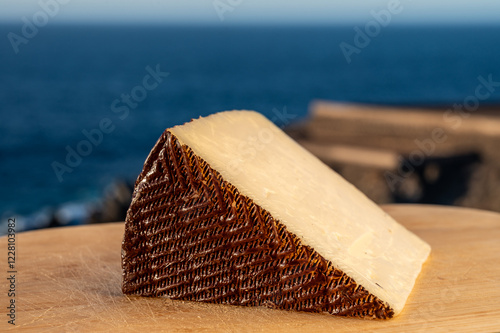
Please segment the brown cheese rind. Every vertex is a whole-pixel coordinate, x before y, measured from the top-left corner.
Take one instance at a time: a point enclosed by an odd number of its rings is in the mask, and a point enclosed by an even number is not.
[[[316,312],[325,312],[336,315],[384,319],[393,317],[394,313],[392,309],[326,260],[313,249],[303,244],[297,236],[287,231],[286,227],[249,198],[239,193],[238,189],[223,179],[220,174],[199,157],[187,146],[182,146],[175,136],[166,130],[151,152],[136,183],[132,202],[126,217],[125,234],[122,246],[123,290],[125,294],[148,296],[166,296],[177,299],[252,306],[261,305],[274,308]]]

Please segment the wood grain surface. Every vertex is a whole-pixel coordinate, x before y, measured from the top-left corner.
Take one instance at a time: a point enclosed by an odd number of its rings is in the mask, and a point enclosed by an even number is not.
[[[160,298],[126,297],[121,292],[120,252],[124,223],[70,227],[29,232],[17,234],[16,326],[8,325],[6,315],[8,280],[1,278],[1,314],[0,330],[15,330],[39,332],[59,331],[118,332],[219,332],[500,332],[500,214],[463,208],[411,205],[389,205],[382,207],[401,223],[431,244],[432,252],[402,313],[396,318],[384,321],[338,318],[330,315],[293,312],[267,309],[178,301]],[[7,277],[7,239],[3,236],[0,240],[1,255],[0,266]]]

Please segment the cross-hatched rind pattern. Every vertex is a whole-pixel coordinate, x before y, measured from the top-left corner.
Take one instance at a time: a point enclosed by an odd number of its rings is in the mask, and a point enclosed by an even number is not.
[[[180,144],[176,137],[167,130],[162,135],[146,160],[143,170],[137,179],[132,202],[127,214],[124,240],[122,248],[123,293],[147,296],[167,296],[174,299],[178,299],[242,305],[262,305],[275,308],[328,313],[337,315],[384,319],[392,317],[394,312],[389,306],[367,291],[287,230],[285,226],[249,198],[241,194],[236,187],[224,180],[222,176],[189,148]]]

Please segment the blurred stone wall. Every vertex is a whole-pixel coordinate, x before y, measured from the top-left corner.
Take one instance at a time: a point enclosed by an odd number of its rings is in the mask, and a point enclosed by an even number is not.
[[[471,114],[453,112],[453,109],[444,108],[424,109],[350,104],[316,101],[311,104],[308,118],[285,129],[287,133],[358,188],[377,203],[419,203],[463,206],[496,211],[500,211],[500,112],[490,109],[480,109]]]

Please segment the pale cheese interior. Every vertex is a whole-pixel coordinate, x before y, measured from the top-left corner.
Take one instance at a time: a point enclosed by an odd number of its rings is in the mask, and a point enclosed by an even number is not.
[[[249,197],[279,220],[293,233],[377,297],[389,304],[397,314],[402,310],[424,262],[430,253],[430,246],[399,224],[353,186],[294,141],[265,117],[253,111],[226,111],[169,129],[174,135],[207,162],[244,195]]]

